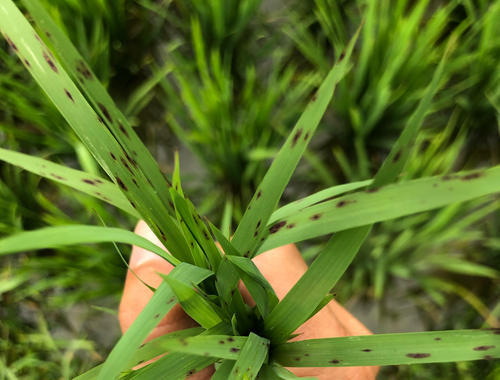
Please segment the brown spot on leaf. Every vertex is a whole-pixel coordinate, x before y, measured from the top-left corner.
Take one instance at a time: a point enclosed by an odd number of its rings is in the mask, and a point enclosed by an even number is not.
[[[131,174],[133,174],[133,172],[130,167],[128,163],[125,159],[126,158],[121,157],[120,159],[122,163]]]
[[[92,79],[92,74],[86,65],[83,61],[79,60],[77,63],[76,68],[77,72],[78,72],[84,77],[87,79]]]
[[[257,199],[259,199],[260,198],[262,193],[260,189],[257,194]]]
[[[318,96],[316,92],[312,97],[311,100],[311,102],[315,102],[316,101]]]
[[[307,141],[310,135],[310,134],[308,131],[304,136],[304,141]]]
[[[441,341],[441,338],[439,337],[434,338],[435,341]]]
[[[112,159],[116,161],[116,156],[111,152],[110,151],[110,155]]]
[[[230,349],[230,353],[231,352],[235,353],[240,351],[240,349],[235,347],[231,347]]]
[[[18,52],[18,48],[16,44],[11,40],[9,36],[5,35],[6,39],[8,43],[14,51]]]
[[[322,214],[318,213],[313,215],[309,218],[312,220],[319,220],[321,218]]]
[[[135,210],[137,207],[134,202],[130,201],[130,203]]]
[[[394,163],[398,162],[401,157],[402,153],[401,150],[398,150],[395,155],[393,159],[393,163]]]
[[[341,62],[345,57],[345,49],[344,51],[342,51],[341,55],[340,53],[339,62]]]
[[[329,363],[336,364],[340,363],[340,361],[336,359],[333,359],[329,361]]]
[[[340,201],[336,204],[337,209],[338,208],[341,208],[351,203],[352,203],[356,202],[352,200],[342,200]]]
[[[128,188],[127,187],[119,177],[116,177],[117,182],[120,188],[121,188],[125,191],[128,191]]]
[[[288,223],[286,221],[282,221],[280,222],[279,222],[270,227],[269,230],[270,233],[273,234],[277,232]]]
[[[219,344],[225,344],[225,341],[223,340],[219,340]]]
[[[129,135],[127,131],[124,126],[120,123],[119,124],[119,128],[122,133],[127,137],[129,137]]]
[[[160,314],[158,313],[153,317],[156,319],[158,319],[160,316]]]
[[[228,340],[226,341],[230,342],[234,342],[234,338],[232,337],[230,337],[226,339]]]
[[[57,67],[50,56],[44,50],[43,55],[43,57],[50,67],[55,73],[58,73],[58,69]]]
[[[410,358],[419,359],[426,358],[432,356],[428,353],[409,353],[405,355]]]
[[[26,59],[24,59],[24,61],[25,65],[29,68],[31,68],[31,66],[30,62]]]
[[[72,94],[68,91],[70,90],[64,89],[64,91],[67,97],[74,103],[74,100]]]
[[[101,111],[106,118],[111,124],[113,121],[110,114],[109,113],[108,109],[101,103],[98,103],[98,105]]]
[[[65,180],[65,178],[61,176],[54,173],[49,174],[54,178],[60,180]]]
[[[302,359],[299,357],[295,357],[294,359],[295,361],[299,361]]]
[[[96,182],[90,179],[82,179],[83,182],[87,184],[95,186],[96,184]]]
[[[294,147],[302,134],[302,129],[299,129],[296,133],[293,138],[292,145],[292,147]]]
[[[464,181],[466,181],[471,180],[479,178],[484,174],[480,172],[474,172],[476,173],[471,173],[463,176],[463,177],[460,178]]]
[[[478,346],[474,348],[473,349],[473,350],[478,351],[486,351],[494,348],[497,346],[491,345],[485,345],[481,346]]]
[[[289,224],[285,227],[288,229],[291,229],[295,227],[295,224],[293,223]]]
[[[370,352],[373,350],[369,349],[363,349],[362,352]]]

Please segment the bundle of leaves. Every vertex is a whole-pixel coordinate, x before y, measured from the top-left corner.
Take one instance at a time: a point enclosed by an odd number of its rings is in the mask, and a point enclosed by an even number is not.
[[[307,367],[393,365],[495,359],[500,357],[500,330],[493,328],[333,338],[289,342],[297,328],[323,308],[334,297],[330,292],[352,261],[372,230],[373,224],[496,193],[500,187],[500,167],[406,180],[398,178],[409,161],[421,125],[443,77],[449,53],[455,41],[452,36],[447,43],[447,49],[409,120],[373,179],[331,187],[278,208],[279,200],[330,102],[337,85],[351,69],[351,56],[360,30],[353,37],[326,76],[283,144],[257,188],[232,238],[230,230],[223,232],[201,216],[182,190],[178,160],[170,180],[164,177],[149,153],[81,56],[36,0],[24,2],[32,18],[45,33],[46,41],[42,40],[11,0],[3,0],[0,5],[1,33],[110,179],[76,170],[36,157],[4,149],[0,150],[0,159],[93,196],[147,222],[167,250],[127,230],[109,227],[81,225],[66,225],[18,233],[0,240],[0,255],[75,244],[107,242],[134,244],[157,254],[176,267],[167,275],[137,319],[118,342],[104,363],[79,377],[83,379],[139,378],[150,379],[168,373],[169,378],[180,379],[216,363],[215,379],[277,379],[295,377],[283,367]],[[304,275],[281,301],[250,259],[274,247],[333,234]],[[201,327],[166,335],[144,344],[144,339],[177,302]],[[255,302],[254,308],[245,305],[238,288],[241,279]],[[168,354],[140,369],[133,367],[166,352]]]

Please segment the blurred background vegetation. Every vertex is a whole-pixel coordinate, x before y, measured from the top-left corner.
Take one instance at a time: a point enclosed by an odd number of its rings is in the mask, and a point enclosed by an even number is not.
[[[433,0],[273,0],[60,0],[42,1],[74,43],[124,111],[165,172],[172,171],[173,149],[179,149],[185,189],[208,218],[227,228],[237,223],[276,150],[294,123],[314,89],[362,21],[364,25],[354,56],[354,67],[341,85],[282,201],[290,201],[332,185],[370,178],[407,122],[445,51],[450,54],[442,84],[416,143],[417,148],[403,176],[408,179],[500,164],[500,1],[474,0],[449,1]],[[497,195],[377,225],[355,261],[336,289],[337,297],[375,332],[500,327],[500,201]],[[0,379],[67,379],[101,361],[120,334],[113,314],[118,302],[126,268],[112,245],[74,247],[0,258]],[[0,146],[20,151],[95,173],[101,170],[5,43],[0,41]],[[49,225],[80,223],[120,226],[132,229],[135,221],[96,200],[0,162],[0,236]],[[500,363],[492,361],[383,368],[381,379],[500,379]],[[306,259],[312,260],[323,240],[299,245]]]

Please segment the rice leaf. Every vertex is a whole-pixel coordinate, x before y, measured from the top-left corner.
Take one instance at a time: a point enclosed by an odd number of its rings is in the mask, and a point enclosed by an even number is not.
[[[175,221],[168,214],[168,203],[163,202],[144,176],[141,169],[137,163],[137,157],[133,157],[123,147],[93,109],[45,44],[36,33],[11,0],[5,0],[0,5],[0,15],[2,19],[1,32],[12,45],[17,55],[69,124],[108,175],[112,178],[129,200],[132,205],[150,226],[168,250],[175,255],[180,254],[188,250],[188,246]],[[112,119],[107,108],[98,107],[108,121]]]
[[[319,304],[321,304],[326,294],[341,277],[358,251],[362,243],[371,230],[371,226],[364,226],[355,229],[345,230],[338,234],[338,238],[330,240],[306,272],[281,301],[264,320],[264,328],[268,337],[274,342],[282,342],[288,339],[291,334],[310,317]]]
[[[181,220],[186,226],[190,233],[204,253],[203,262],[200,264],[205,264],[205,260],[208,260],[211,269],[216,272],[221,259],[221,255],[212,238],[207,227],[203,222],[201,218],[190,201],[182,197],[175,189],[171,189],[171,195],[174,202],[176,211],[180,214]]]
[[[145,367],[135,371],[123,378],[126,379],[161,379],[165,377],[165,374],[168,374],[168,379],[177,380],[185,379],[188,376],[193,374],[214,363],[218,359],[204,355],[192,355],[184,353],[177,353],[173,352],[166,355]],[[199,337],[210,335],[214,335],[226,333],[228,329],[227,325],[221,324],[200,334]]]
[[[11,164],[51,180],[68,186],[102,200],[114,206],[119,208],[133,216],[138,218],[140,216],[115,184],[107,180],[88,173],[63,166],[44,159],[5,149],[0,148],[0,159]]]
[[[500,330],[495,328],[490,330],[464,330],[372,335],[308,340],[280,345],[273,350],[273,359],[284,366],[299,367],[363,366],[380,365],[393,365],[450,362],[500,358]]]
[[[185,312],[199,324],[206,329],[212,328],[222,322],[222,320],[217,310],[217,307],[206,299],[188,284],[178,281],[171,277],[162,275],[162,276],[174,292],[178,302],[179,302]]]
[[[145,182],[150,182],[164,204],[168,204],[169,199],[168,184],[159,169],[154,159],[139,138],[124,115],[115,104],[88,64],[66,36],[55,23],[38,0],[22,0],[23,4],[28,10],[32,18],[44,33],[66,70],[70,75],[74,82],[79,84],[84,93],[100,116],[102,121],[106,124],[124,150],[134,157],[129,160],[132,166],[138,165],[141,175],[145,177]],[[168,210],[173,214],[173,208]]]
[[[164,354],[166,351],[162,344],[163,341],[174,338],[183,338],[198,335],[204,331],[201,327],[196,327],[187,329],[171,332],[146,343],[138,349],[130,360],[126,367],[130,368]],[[96,379],[103,365],[102,364],[95,367],[81,375],[77,376],[74,380],[91,380]]]
[[[258,251],[262,252],[283,245],[308,239],[359,226],[397,218],[441,207],[458,202],[462,202],[498,192],[500,188],[500,165],[486,170],[461,172],[449,175],[425,178],[393,184],[375,189],[354,193],[308,207],[288,217],[275,222],[267,228],[269,235]]]
[[[226,255],[227,259],[238,268],[240,276],[257,306],[263,318],[265,318],[273,308],[277,305],[279,300],[270,284],[260,272],[256,265],[248,258],[237,256]]]
[[[227,380],[230,373],[234,365],[235,361],[228,360],[224,360],[219,366],[214,374],[211,378],[211,380]]]
[[[262,365],[263,365],[267,358],[270,344],[269,340],[261,337],[253,333],[250,333],[237,360],[232,369],[227,380],[252,380],[256,378]]]
[[[449,40],[444,54],[433,75],[432,79],[416,109],[412,114],[399,138],[393,145],[389,154],[378,171],[371,186],[373,188],[385,185],[394,181],[403,169],[410,155],[411,149],[422,124],[427,113],[430,108],[431,102],[443,81],[443,75],[447,60],[456,42],[456,35],[452,35]]]
[[[148,250],[164,258],[174,266],[180,263],[177,259],[160,247],[148,240],[130,231],[117,228],[95,226],[79,225],[65,225],[63,226],[48,227],[30,231],[24,231],[7,237],[0,240],[0,256],[13,253],[33,250],[53,248],[70,245],[110,242],[114,242],[135,245]]]
[[[195,355],[234,360],[238,359],[241,350],[247,341],[247,337],[240,336],[218,335],[204,335],[206,334],[196,336],[178,339],[174,338],[163,341],[162,345],[164,349],[170,352],[176,352]]]
[[[102,369],[99,374],[98,380],[113,379],[123,370],[127,368],[127,364],[139,347],[158,323],[172,308],[176,303],[175,294],[166,282],[162,282],[153,295],[151,299],[130,327],[117,343],[112,350],[104,364]],[[174,268],[168,276],[178,281],[188,284],[194,283],[197,284],[204,280],[213,274],[211,271],[185,263],[181,263]]]
[[[269,219],[276,207],[286,186],[290,179],[294,170],[306,148],[327,107],[331,100],[337,83],[346,75],[350,68],[350,57],[359,33],[359,29],[346,49],[345,56],[336,63],[329,73],[297,122],[295,126],[277,155],[253,197],[242,219],[235,232],[232,242],[236,249],[248,257],[253,257],[255,252],[259,245]]]
[[[272,379],[295,380],[295,379],[318,380],[316,377],[299,377],[294,374],[285,368],[280,366],[275,363],[274,364],[263,367],[262,379],[266,379],[268,378]]]
[[[366,180],[364,181],[354,182],[335,186],[322,190],[311,195],[293,202],[291,202],[273,212],[269,220],[269,224],[272,224],[277,221],[285,218],[296,213],[301,210],[316,204],[321,203],[348,192],[356,190],[368,186],[372,183],[372,180]]]

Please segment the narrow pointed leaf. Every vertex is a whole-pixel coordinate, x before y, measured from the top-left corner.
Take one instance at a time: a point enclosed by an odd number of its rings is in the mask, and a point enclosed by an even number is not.
[[[301,367],[359,366],[415,364],[443,362],[450,362],[500,358],[500,330],[465,330],[374,335],[308,340],[283,344],[273,349],[273,359],[284,366]]]
[[[206,300],[202,295],[198,293],[189,285],[175,279],[169,276],[163,276],[164,280],[167,282],[174,292],[178,302],[179,302],[185,312],[199,324],[206,329],[211,328],[222,322],[222,320],[216,309],[216,307]]]
[[[347,48],[345,58],[336,63],[305,110],[277,155],[253,197],[234,235],[232,242],[236,249],[249,257],[253,257],[255,251],[261,242],[261,238],[270,217],[279,202],[280,198],[324,113],[333,96],[336,85],[346,74],[350,68],[350,56],[357,38],[357,33]]]
[[[15,234],[0,240],[0,256],[12,253],[43,249],[54,248],[71,245],[110,242],[114,242],[135,245],[148,250],[164,258],[174,265],[179,265],[179,261],[163,249],[150,241],[130,231],[117,228],[95,226],[79,225],[67,225],[65,226],[48,227],[31,231],[26,231]]]
[[[302,324],[309,318],[328,292],[343,274],[358,251],[364,239],[370,232],[372,226],[365,226],[359,228],[343,231],[337,235],[338,239],[331,239],[306,272],[264,321],[266,336],[270,337],[273,342],[283,342]]]
[[[119,208],[133,216],[138,218],[139,215],[119,189],[114,183],[104,179],[85,172],[63,166],[44,159],[13,151],[0,148],[0,159],[11,164],[51,180],[68,186],[102,200],[114,206]]]
[[[15,52],[33,77],[58,109],[62,115],[100,165],[115,182],[130,201],[132,205],[150,226],[168,250],[175,255],[188,249],[187,244],[182,234],[175,233],[179,230],[176,222],[168,215],[168,203],[163,202],[147,180],[142,169],[138,166],[136,159],[129,154],[115,137],[103,120],[98,116],[47,46],[41,39],[11,0],[4,0],[0,5],[0,16],[3,20],[0,29],[5,38],[15,46]],[[105,115],[105,119],[111,119],[108,114],[109,110],[98,107]]]
[[[264,364],[268,355],[270,341],[253,333],[251,333],[245,343],[241,352],[229,375],[228,380],[252,380],[256,378],[262,365]]]
[[[126,366],[127,368],[131,368],[142,363],[155,358],[161,355],[165,354],[166,350],[162,343],[167,340],[174,338],[184,338],[198,335],[204,331],[201,327],[191,328],[172,332],[157,338],[142,345],[134,354]],[[91,380],[96,379],[103,365],[102,364],[95,367],[81,375],[77,376],[74,380]]]
[[[467,172],[461,172],[445,176],[425,178],[388,185],[374,190],[358,192],[308,207],[284,219],[278,220],[268,227],[269,236],[260,248],[259,253],[282,245],[300,241],[363,225],[389,220],[445,206],[453,203],[466,201],[490,194],[500,192],[500,165],[486,170]]]
[[[291,215],[295,214],[299,211],[315,204],[321,203],[329,200],[332,198],[337,197],[345,193],[359,189],[368,186],[372,183],[372,180],[366,180],[364,181],[354,182],[335,186],[325,189],[306,197],[290,203],[273,212],[269,220],[269,224],[272,224],[277,221],[285,218]]]
[[[38,0],[22,0],[35,22],[45,34],[58,57],[62,62],[65,69],[70,75],[74,82],[79,84],[89,101],[116,138],[122,147],[133,156],[130,160],[132,166],[137,165],[141,170],[141,174],[145,176],[146,182],[151,182],[163,203],[168,205],[169,196],[167,183],[154,159],[139,138],[129,123],[127,119],[115,104],[110,96],[92,71],[89,65],[84,59],[65,34],[59,28]],[[173,214],[173,208],[168,210]]]
[[[176,303],[175,294],[166,282],[162,282],[153,295],[151,299],[130,327],[114,347],[104,364],[98,378],[100,380],[114,379],[122,371],[127,368],[127,364],[139,347],[158,323],[172,308]],[[199,283],[213,274],[213,273],[207,270],[184,263],[181,263],[173,269],[168,276],[177,280],[188,284],[195,283]]]

